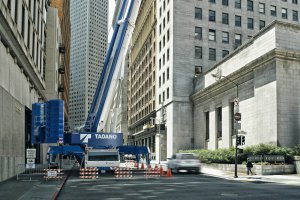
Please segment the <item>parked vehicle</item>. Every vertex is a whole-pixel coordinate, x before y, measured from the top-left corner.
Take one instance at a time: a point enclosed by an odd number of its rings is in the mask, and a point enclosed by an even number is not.
[[[172,158],[169,158],[168,161],[167,166],[173,173],[177,173],[183,170],[190,172],[199,173],[200,168],[200,164],[199,159],[198,159],[191,153],[177,153],[172,156]]]

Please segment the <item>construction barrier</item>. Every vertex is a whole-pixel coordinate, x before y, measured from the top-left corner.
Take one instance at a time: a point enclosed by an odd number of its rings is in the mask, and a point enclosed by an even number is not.
[[[98,173],[98,168],[94,167],[89,167],[87,168],[80,168],[80,174],[79,178],[84,179],[97,179],[98,177],[99,171]]]
[[[62,169],[44,169],[44,175],[43,177],[46,181],[51,180],[58,180],[62,179],[64,174]]]
[[[151,178],[160,177],[160,171],[158,168],[140,169],[128,168],[124,167],[120,167],[115,169],[115,178],[130,178],[134,177]]]
[[[124,167],[118,167],[120,168],[115,168],[115,169],[114,173],[116,178],[132,178],[132,168]]]
[[[151,168],[147,170],[145,170],[145,175],[143,175],[147,178],[160,177],[160,175],[161,177],[160,172],[158,168]]]

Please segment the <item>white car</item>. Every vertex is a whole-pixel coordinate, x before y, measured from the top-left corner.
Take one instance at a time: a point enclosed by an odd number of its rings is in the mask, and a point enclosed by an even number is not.
[[[200,164],[199,159],[198,159],[191,153],[177,153],[172,156],[172,158],[169,158],[167,165],[168,169],[169,167],[173,173],[177,173],[183,170],[191,172],[199,173],[200,168]]]

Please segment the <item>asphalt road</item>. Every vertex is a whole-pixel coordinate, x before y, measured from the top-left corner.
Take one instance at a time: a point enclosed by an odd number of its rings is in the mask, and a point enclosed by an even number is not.
[[[247,200],[270,199],[274,200],[279,199],[299,199],[300,193],[300,187],[287,185],[283,185],[271,183],[258,182],[236,181],[223,179],[207,176],[200,174],[177,174],[170,177],[163,177],[155,179],[135,178],[129,179],[115,179],[112,174],[105,175],[96,180],[81,180],[75,172],[68,180],[65,185],[59,196],[59,200],[91,199],[112,200],[124,200],[128,199],[132,200],[139,199],[155,199],[159,200],[168,199],[184,200],[207,199],[240,199]]]

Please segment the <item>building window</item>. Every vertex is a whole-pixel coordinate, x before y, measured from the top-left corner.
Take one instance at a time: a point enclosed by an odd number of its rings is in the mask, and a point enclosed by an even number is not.
[[[162,14],[162,7],[160,7],[159,11],[159,15],[161,18]]]
[[[270,7],[271,11],[271,16],[276,16],[277,15],[276,10],[276,6],[271,5],[271,9]]]
[[[248,0],[247,3],[247,10],[249,11],[253,11],[253,1],[252,0]]]
[[[241,38],[241,34],[235,34],[235,45],[237,46],[241,45],[242,41]]]
[[[254,18],[248,18],[248,29],[253,29],[254,28],[253,19]]]
[[[293,21],[298,21],[298,11],[293,10],[292,12],[293,14]]]
[[[200,19],[201,21],[202,17],[202,9],[201,8],[197,8],[196,6],[195,11],[195,19]]]
[[[161,76],[159,76],[159,87],[161,87]]]
[[[159,104],[161,104],[161,93],[159,96]]]
[[[210,136],[209,131],[209,112],[205,112],[205,128],[206,138],[204,139],[209,140],[209,134]]]
[[[163,85],[165,82],[165,71],[163,74]]]
[[[293,5],[294,4],[298,4],[298,0],[292,0]]]
[[[215,11],[209,10],[209,21],[215,22]]]
[[[240,27],[241,27],[241,16],[235,15],[235,26]]]
[[[163,47],[165,47],[165,36],[163,36]]]
[[[167,61],[169,61],[170,55],[170,51],[171,50],[167,49]]]
[[[260,30],[265,27],[265,21],[261,20],[259,22],[259,28]]]
[[[167,68],[167,80],[169,80],[169,68]]]
[[[170,20],[170,11],[168,11],[167,14],[167,22],[171,21]]]
[[[161,69],[162,63],[160,58],[159,61],[159,69]]]
[[[14,19],[16,24],[18,23],[18,0],[15,0],[15,15]]]
[[[210,3],[215,3],[215,0],[209,0]]]
[[[265,12],[265,4],[263,3],[259,3],[259,13],[260,13],[264,14]]]
[[[165,54],[163,54],[163,67],[165,64]]]
[[[22,23],[21,30],[21,34],[24,40],[25,30],[25,8],[23,4],[22,7]]]
[[[209,49],[209,60],[214,61],[216,61],[216,49],[210,48]]]
[[[202,59],[202,47],[196,46],[195,47],[195,58],[198,59]]]
[[[222,32],[222,43],[229,43],[229,32]]]
[[[212,29],[209,29],[209,40],[211,41],[215,41],[216,39],[216,31]]]
[[[222,5],[227,6],[228,6],[228,0],[222,0]]]
[[[10,12],[11,10],[11,0],[7,0],[7,7]]]
[[[241,0],[235,0],[235,8],[241,9]]]
[[[222,13],[222,24],[229,24],[229,14],[227,13]]]
[[[217,138],[221,138],[222,136],[222,107],[220,107],[216,109],[216,122],[217,124],[216,123],[217,133]]]
[[[287,19],[287,9],[286,8],[282,8],[282,17],[283,19]]]
[[[169,99],[169,88],[167,88],[167,99]]]
[[[161,34],[162,30],[162,25],[160,23],[159,28],[159,34]]]
[[[170,37],[170,31],[168,29],[167,34],[167,41],[169,41]]]
[[[202,28],[200,27],[195,27],[195,39],[200,40],[202,40]]]
[[[161,52],[162,47],[161,40],[159,43],[159,52]]]
[[[202,66],[195,66],[195,77],[200,75],[202,72]]]
[[[27,35],[27,47],[30,48],[30,20],[28,20],[28,24]]]
[[[222,58],[226,57],[229,53],[229,51],[227,50],[222,50]]]

